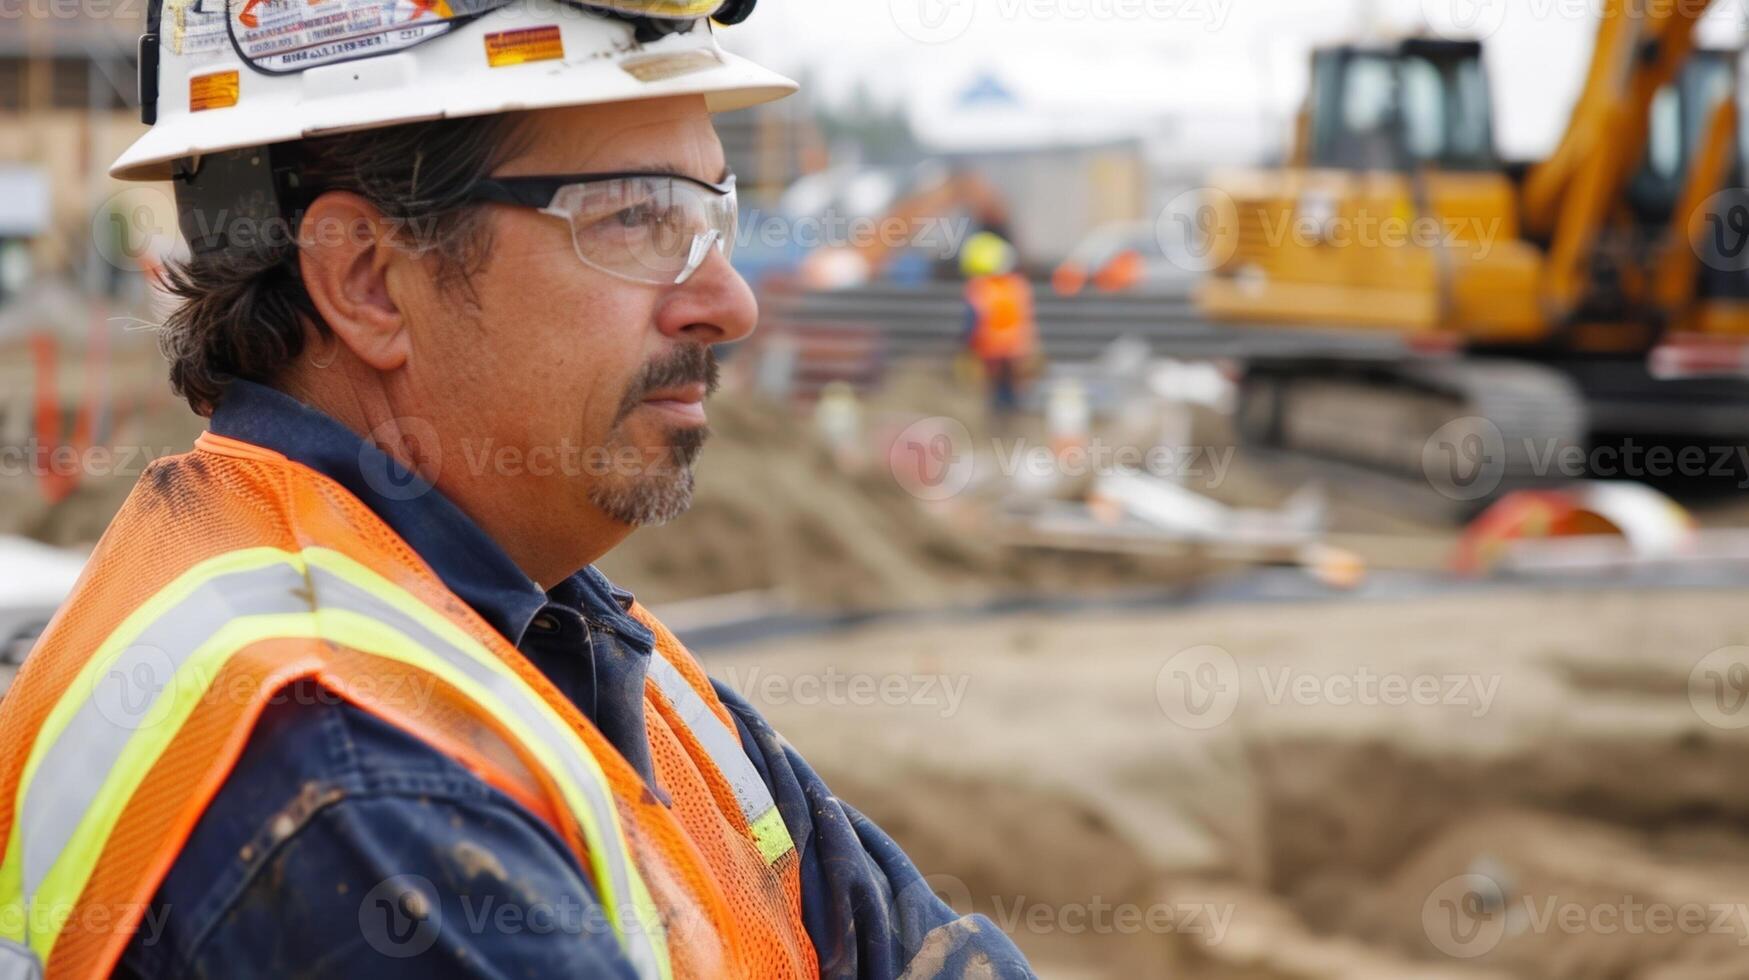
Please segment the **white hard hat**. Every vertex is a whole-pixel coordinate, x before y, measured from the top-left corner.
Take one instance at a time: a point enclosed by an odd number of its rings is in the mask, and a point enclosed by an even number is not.
[[[557,0],[152,0],[141,46],[141,92],[145,118],[153,126],[114,162],[110,175],[127,180],[168,179],[177,159],[346,131],[442,118],[680,95],[703,95],[714,113],[779,99],[797,89],[794,81],[720,49],[707,16],[724,6],[722,0],[579,0],[593,9]],[[733,3],[743,16],[751,3]]]

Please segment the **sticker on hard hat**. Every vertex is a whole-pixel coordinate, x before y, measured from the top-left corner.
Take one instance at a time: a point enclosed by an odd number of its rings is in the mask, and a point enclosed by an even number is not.
[[[538,27],[490,33],[485,36],[484,43],[488,64],[492,67],[502,67],[532,62],[563,59],[564,55],[562,39],[559,27],[554,24]]]
[[[239,71],[232,70],[210,74],[190,77],[189,107],[191,112],[235,106],[239,100],[240,84]]]
[[[230,0],[227,28],[236,52],[254,67],[271,72],[294,72],[325,64],[389,53],[445,33],[457,24],[507,4],[510,0]]]
[[[168,0],[162,14],[163,31],[170,51],[176,55],[214,57],[230,53],[231,49],[226,26],[226,12],[223,0]]]

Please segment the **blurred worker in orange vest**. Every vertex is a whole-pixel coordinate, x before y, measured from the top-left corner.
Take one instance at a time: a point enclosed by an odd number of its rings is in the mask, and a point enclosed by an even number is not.
[[[961,270],[967,279],[965,294],[969,306],[965,336],[968,351],[981,363],[994,425],[1005,426],[1018,408],[1020,393],[1037,353],[1032,290],[1029,281],[1014,269],[1017,263],[1015,248],[1000,236],[987,230],[968,238],[960,253]]]

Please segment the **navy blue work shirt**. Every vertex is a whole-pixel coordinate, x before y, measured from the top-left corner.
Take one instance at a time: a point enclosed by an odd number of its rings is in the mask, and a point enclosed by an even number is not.
[[[307,682],[284,690],[264,712],[233,771],[193,830],[120,963],[119,973],[139,977],[355,977],[386,980],[459,976],[633,978],[578,859],[541,819],[426,744]],[[239,380],[230,387],[211,419],[212,432],[271,449],[332,478],[364,502],[420,555],[450,588],[515,645],[581,709],[656,791],[644,725],[644,685],[654,637],[627,612],[633,597],[590,566],[544,593],[459,509],[332,419],[271,388]],[[766,781],[799,851],[804,920],[825,977],[889,978],[909,968],[920,977],[1032,975],[1018,949],[984,916],[960,917],[939,900],[899,847],[867,819],[832,795],[805,762],[734,692],[718,685],[755,767]]]

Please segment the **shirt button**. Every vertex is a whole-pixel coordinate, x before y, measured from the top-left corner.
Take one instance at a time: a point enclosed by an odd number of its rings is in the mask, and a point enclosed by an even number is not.
[[[531,624],[533,628],[546,633],[556,632],[559,628],[559,622],[553,617],[546,614],[539,614],[534,619]]]

